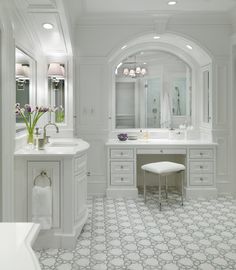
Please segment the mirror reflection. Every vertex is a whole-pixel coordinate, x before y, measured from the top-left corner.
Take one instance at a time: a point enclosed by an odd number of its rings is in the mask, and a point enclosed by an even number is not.
[[[16,103],[20,103],[21,106],[24,106],[26,104],[31,104],[31,105],[35,103],[34,97],[36,96],[34,92],[37,90],[33,87],[33,72],[34,60],[28,55],[24,52],[18,48],[16,48],[15,51],[15,67],[16,89]],[[23,119],[19,116],[16,116],[16,130],[17,132],[22,130],[25,129],[25,125],[20,123],[23,123]]]
[[[209,76],[209,70],[205,70],[203,73],[203,122],[208,123],[209,123],[211,119],[210,114],[210,88],[209,81],[210,83]]]
[[[175,128],[182,124],[191,124],[191,69],[185,62],[175,55],[166,52],[155,50],[137,52],[123,60],[116,68],[115,73],[115,98],[116,102],[115,115],[115,127],[120,129],[125,128]]]
[[[58,63],[50,63],[48,69],[48,89],[49,93],[50,105],[55,108],[55,113],[50,115],[50,119],[49,120],[56,123],[64,123],[65,121],[65,68],[64,64]]]

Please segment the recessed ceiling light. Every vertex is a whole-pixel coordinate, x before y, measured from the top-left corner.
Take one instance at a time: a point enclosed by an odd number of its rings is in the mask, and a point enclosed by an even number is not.
[[[186,47],[190,50],[194,49],[193,48],[191,45],[187,44]]]
[[[44,23],[43,26],[44,29],[50,30],[54,28],[53,24],[49,23]]]
[[[125,46],[121,47],[122,50],[126,48],[127,46],[128,45],[123,45]]]
[[[154,36],[153,39],[160,39],[160,36]]]
[[[169,0],[168,5],[176,5],[177,3],[177,1],[170,1]]]

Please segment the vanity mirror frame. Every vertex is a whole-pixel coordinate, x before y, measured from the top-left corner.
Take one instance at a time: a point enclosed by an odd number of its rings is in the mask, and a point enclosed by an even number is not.
[[[211,127],[212,125],[212,67],[211,65],[207,65],[201,68],[201,72],[202,92],[202,98],[201,96],[202,102],[202,118],[201,116],[202,125],[205,127]]]
[[[194,128],[199,126],[200,118],[199,113],[196,113],[196,109],[201,101],[199,95],[196,95],[196,89],[199,89],[201,87],[200,80],[200,67],[197,63],[189,54],[182,50],[170,44],[149,42],[150,43],[138,44],[128,48],[123,51],[116,52],[109,60],[110,80],[111,90],[109,93],[109,122],[109,127],[112,134],[116,134],[125,130],[123,129],[116,129],[116,88],[115,84],[116,80],[115,70],[117,66],[121,63],[123,59],[127,58],[129,55],[133,55],[139,51],[147,51],[152,50],[161,51],[172,54],[180,58],[184,62],[188,65],[191,70],[192,87],[191,114],[191,124]],[[163,128],[145,128],[131,128],[125,129],[126,132],[138,132],[141,130],[158,131],[164,131],[165,132],[169,129]]]
[[[16,50],[18,50],[28,57],[29,61],[30,68],[30,72],[31,78],[30,76],[29,93],[29,104],[33,106],[36,106],[37,102],[37,62],[31,54],[25,49],[18,45],[16,45],[15,48],[15,66],[17,62],[16,57]],[[16,123],[16,134],[27,131],[26,130],[26,128],[25,123]],[[21,104],[21,106],[24,106],[26,104]],[[16,75],[15,73],[15,77],[16,79]],[[16,87],[15,90],[16,91],[17,91]],[[16,101],[16,96],[15,99]]]
[[[64,102],[65,106],[64,111],[65,115],[64,116],[64,121],[60,123],[56,123],[60,128],[61,129],[68,129],[68,130],[72,129],[73,123],[72,125],[73,117],[73,92],[71,88],[72,83],[70,80],[69,76],[70,60],[66,57],[49,57],[47,60],[47,82],[48,88],[47,87],[48,102],[48,106],[52,106],[54,104],[51,104],[52,100],[52,93],[50,93],[49,85],[48,68],[50,63],[58,63],[64,66]],[[55,118],[53,114],[50,119],[50,114],[48,114],[48,121],[53,121],[53,123]]]

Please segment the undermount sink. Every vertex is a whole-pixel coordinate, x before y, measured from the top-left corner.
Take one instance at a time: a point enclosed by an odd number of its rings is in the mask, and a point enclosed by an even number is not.
[[[74,147],[78,145],[77,143],[73,142],[66,142],[60,141],[62,142],[53,142],[48,145],[50,147]]]

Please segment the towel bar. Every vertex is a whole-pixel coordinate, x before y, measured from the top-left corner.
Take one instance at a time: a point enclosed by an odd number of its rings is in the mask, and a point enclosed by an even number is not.
[[[46,177],[47,178],[49,182],[49,186],[53,185],[52,184],[51,178],[48,176],[46,171],[41,171],[41,173],[37,176],[34,178],[34,185],[35,187],[38,178],[41,177]]]

